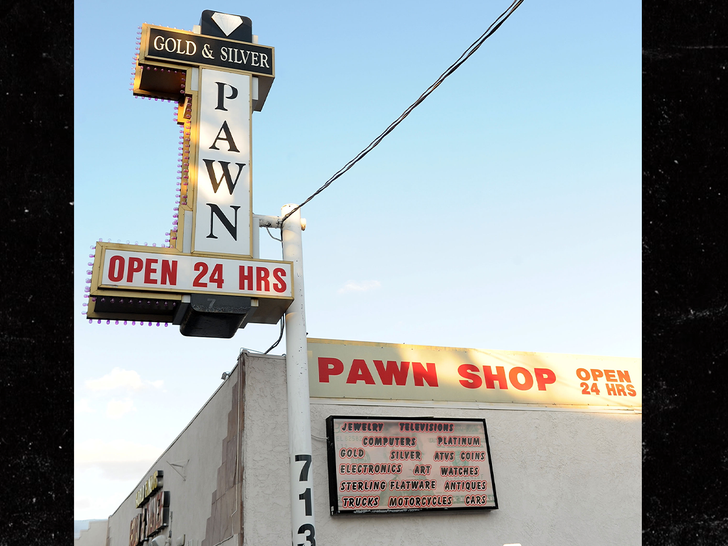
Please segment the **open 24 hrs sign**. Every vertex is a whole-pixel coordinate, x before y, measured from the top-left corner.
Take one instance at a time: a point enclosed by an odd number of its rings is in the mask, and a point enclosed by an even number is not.
[[[164,291],[183,293],[214,293],[256,297],[292,298],[292,266],[291,262],[249,259],[245,260],[183,254],[165,249],[100,243],[96,249],[102,253],[99,263],[99,270],[94,272],[94,277],[100,288]]]

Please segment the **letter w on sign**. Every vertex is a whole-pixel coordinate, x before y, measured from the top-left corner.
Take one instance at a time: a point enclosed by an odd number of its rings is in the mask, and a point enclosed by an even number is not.
[[[245,165],[244,163],[236,163],[238,170],[234,183],[229,169],[230,162],[224,161],[217,161],[220,165],[222,174],[219,180],[215,172],[215,161],[211,159],[203,159],[207,169],[207,171],[214,193],[217,193],[218,189],[222,182],[223,177],[224,178],[230,195],[232,195]]]

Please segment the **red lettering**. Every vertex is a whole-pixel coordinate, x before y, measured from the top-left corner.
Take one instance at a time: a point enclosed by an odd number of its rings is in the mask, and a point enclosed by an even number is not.
[[[223,263],[219,263],[214,266],[210,276],[210,282],[217,284],[218,289],[222,289],[224,284],[223,273]]]
[[[136,257],[131,257],[129,260],[129,268],[127,276],[127,282],[132,282],[133,280],[134,273],[141,272],[143,268],[143,259]]]
[[[631,383],[629,371],[623,370],[605,370],[595,369],[587,370],[583,368],[580,368],[576,370],[577,377],[582,380],[587,380],[591,379],[596,382],[599,378],[604,377],[607,382],[614,382]]]
[[[535,368],[534,373],[538,387],[538,390],[545,391],[546,389],[546,385],[555,383],[556,379],[556,375],[552,370],[544,368]]]
[[[393,379],[397,385],[401,386],[406,384],[409,367],[410,362],[401,362],[401,367],[398,367],[396,361],[387,361],[386,368],[381,360],[373,360],[383,385],[392,385]]]
[[[347,384],[355,384],[362,379],[367,384],[375,384],[372,376],[368,369],[367,365],[363,359],[356,359],[352,361],[352,366],[346,381]]]
[[[522,367],[515,367],[510,370],[509,374],[509,378],[512,384],[516,389],[521,390],[528,390],[532,387],[533,383],[533,378],[528,370]],[[519,381],[519,378],[522,374],[525,380],[522,382]]]
[[[464,364],[458,367],[458,374],[465,379],[459,381],[462,386],[472,389],[479,388],[482,384],[482,380],[478,374],[478,367],[472,364]]]
[[[322,383],[329,383],[329,375],[338,375],[342,374],[344,370],[344,366],[342,362],[335,358],[323,357],[319,357],[318,361],[319,375],[319,381]]]
[[[258,267],[256,273],[256,291],[270,291],[270,282],[268,277],[270,273],[268,269],[264,267]]]
[[[120,256],[113,256],[110,260],[109,264],[109,268],[108,275],[110,281],[115,282],[120,281],[123,277],[124,272],[125,262],[124,258]]]
[[[282,268],[275,268],[273,271],[273,277],[277,282],[273,284],[273,289],[278,293],[282,293],[286,291],[287,285],[284,279],[282,278],[286,276],[286,271]]]
[[[145,269],[144,282],[147,284],[157,284],[157,279],[152,279],[151,275],[157,272],[156,268],[152,267],[158,262],[158,259],[148,258],[145,261]]]
[[[637,394],[633,386],[634,385],[629,384],[627,386],[626,384],[626,389],[629,396],[633,396],[633,398]]]
[[[243,290],[254,291],[253,266],[239,266],[239,289]]]
[[[436,367],[434,363],[426,363],[426,369],[420,362],[412,362],[415,386],[424,386],[424,381],[427,381],[428,385],[431,386],[437,387],[438,383],[436,371]]]
[[[616,385],[616,389],[619,396],[626,396],[625,387],[623,384],[619,383],[617,384]]]
[[[178,262],[175,260],[171,261],[167,260],[162,260],[161,279],[161,284],[166,284],[177,285],[177,268]]]
[[[614,396],[618,395],[615,388],[615,384],[611,383],[607,383],[606,386],[607,391],[607,395]]]
[[[193,287],[207,287],[207,282],[203,281],[203,279],[207,273],[209,268],[207,264],[203,262],[197,262],[194,266],[194,271],[199,273],[198,274],[193,281]]]
[[[505,374],[504,366],[496,366],[496,372],[495,377],[491,370],[490,366],[483,366],[484,375],[486,386],[486,388],[491,389],[495,388],[493,383],[497,380],[499,384],[499,388],[503,390],[507,390],[508,386]]]

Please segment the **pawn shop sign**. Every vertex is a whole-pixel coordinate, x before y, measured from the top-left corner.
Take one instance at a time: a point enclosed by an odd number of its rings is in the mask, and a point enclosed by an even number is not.
[[[210,337],[230,337],[249,322],[276,324],[293,300],[291,262],[259,260],[253,253],[251,126],[252,112],[261,110],[274,79],[274,48],[255,44],[250,18],[205,10],[193,32],[143,24],[133,87],[134,95],[177,102],[177,122],[183,130],[183,153],[180,167],[179,205],[168,248],[104,243],[96,243],[87,318],[178,323],[183,334]]]

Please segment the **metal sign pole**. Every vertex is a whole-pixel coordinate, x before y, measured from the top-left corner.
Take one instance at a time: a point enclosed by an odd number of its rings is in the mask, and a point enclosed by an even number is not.
[[[281,227],[283,246],[283,260],[293,262],[293,290],[294,300],[286,312],[285,318],[286,332],[286,354],[290,473],[292,546],[316,546],[313,501],[313,479],[308,366],[302,252],[302,224],[299,210],[292,214]],[[288,204],[282,207],[281,218],[296,206]]]

